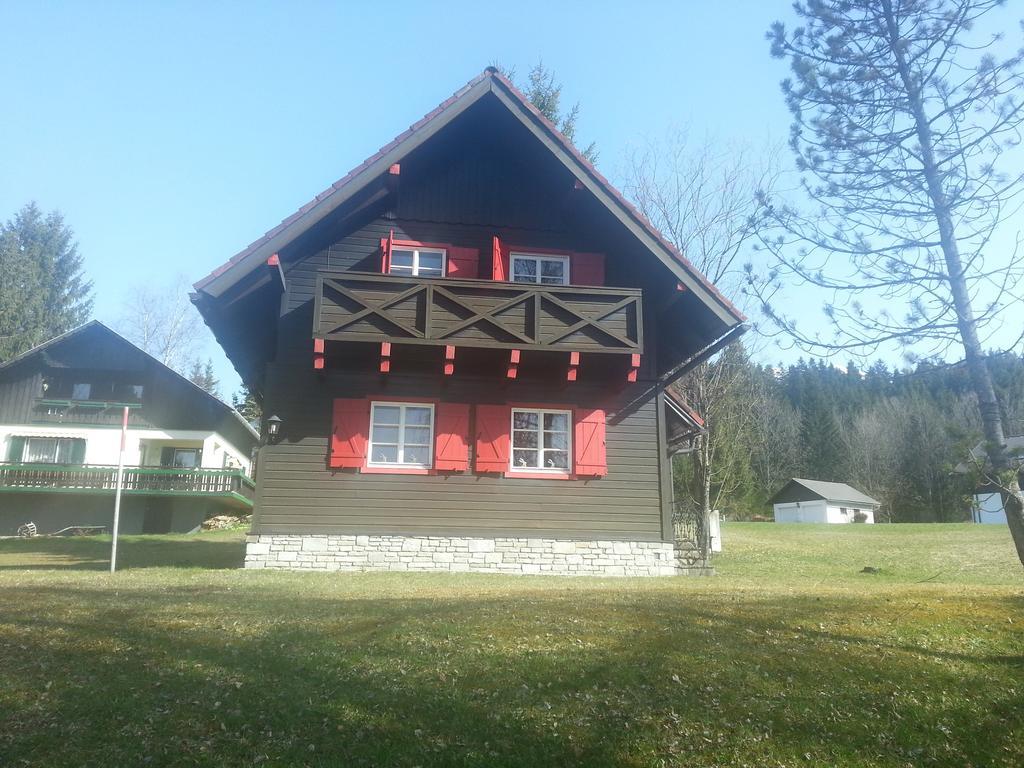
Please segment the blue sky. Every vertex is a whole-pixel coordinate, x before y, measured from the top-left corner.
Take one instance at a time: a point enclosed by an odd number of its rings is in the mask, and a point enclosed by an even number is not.
[[[77,237],[96,291],[96,317],[110,322],[120,316],[127,289],[141,282],[164,284],[179,274],[197,280],[306,202],[495,60],[524,73],[541,58],[564,84],[565,99],[580,102],[579,143],[598,142],[601,170],[614,181],[620,179],[628,148],[675,125],[756,146],[784,139],[790,122],[777,86],[787,66],[769,57],[764,34],[772,20],[790,17],[789,0],[647,3],[598,2],[436,3],[115,3],[8,2],[0,15],[0,72],[5,86],[0,129],[0,218],[6,219],[28,200],[63,211]],[[238,382],[211,336],[203,354],[213,357],[227,394]]]

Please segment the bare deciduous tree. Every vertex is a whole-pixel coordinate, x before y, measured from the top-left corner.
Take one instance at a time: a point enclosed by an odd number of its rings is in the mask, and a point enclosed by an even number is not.
[[[189,369],[203,343],[205,329],[200,316],[188,298],[190,287],[185,277],[180,275],[162,287],[143,283],[134,287],[124,303],[122,314],[117,323],[118,330],[128,339],[164,364],[184,375],[188,375]]]
[[[794,119],[790,143],[805,179],[803,189],[816,208],[810,216],[765,198],[763,242],[778,262],[777,272],[749,282],[751,290],[763,300],[765,313],[805,348],[821,353],[840,349],[871,353],[889,342],[934,355],[962,351],[977,400],[987,446],[989,476],[1007,495],[1007,517],[1020,559],[1024,564],[1024,503],[1017,474],[1006,460],[1004,427],[985,355],[985,334],[999,326],[1009,305],[1021,306],[1024,259],[1015,249],[993,247],[1002,223],[1017,209],[1024,182],[1018,162],[1024,109],[1023,50],[999,53],[1005,46],[999,35],[983,36],[977,26],[997,23],[989,13],[1003,4],[1000,0],[816,0],[794,6],[802,24],[791,30],[776,22],[769,34],[773,56],[789,59],[793,74],[782,87]],[[834,298],[826,308],[833,336],[806,331],[771,303],[773,289],[782,281],[800,282],[829,290]]]
[[[772,151],[755,161],[746,147],[727,145],[710,138],[694,144],[685,130],[672,130],[664,140],[652,141],[630,155],[624,188],[642,213],[710,280],[726,293],[736,295],[743,279],[741,254],[754,235],[758,195],[773,188],[776,175]],[[746,455],[741,462],[736,450],[756,416],[747,352],[735,346],[716,359],[698,366],[678,386],[685,398],[704,418],[708,430],[690,456],[693,472],[689,490],[690,500],[705,523],[722,499],[735,492],[743,480],[742,469],[749,466]]]

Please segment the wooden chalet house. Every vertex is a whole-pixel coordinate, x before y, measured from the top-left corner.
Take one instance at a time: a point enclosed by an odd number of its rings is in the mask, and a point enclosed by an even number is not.
[[[500,73],[488,69],[369,159],[196,285],[193,299],[245,382],[259,396],[277,431],[259,451],[255,513],[246,558],[247,567],[423,570],[670,575],[680,569],[673,527],[670,452],[700,427],[699,420],[666,394],[668,384],[743,332],[743,316],[642,217]]]
[[[207,517],[230,511],[249,512],[255,488],[249,474],[251,455],[259,439],[255,431],[230,407],[165,366],[99,322],[91,322],[0,364],[0,515],[0,535],[14,535],[21,526],[32,522],[39,533],[52,533],[68,528],[111,528],[124,408],[129,408],[121,523],[122,533],[186,532],[195,528]]]

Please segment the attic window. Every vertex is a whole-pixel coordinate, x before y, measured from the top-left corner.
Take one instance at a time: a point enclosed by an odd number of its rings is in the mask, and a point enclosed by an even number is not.
[[[74,383],[72,389],[72,400],[89,400],[91,396],[91,383]]]
[[[389,272],[392,274],[431,277],[443,277],[446,252],[442,249],[393,247],[390,256],[390,267]]]

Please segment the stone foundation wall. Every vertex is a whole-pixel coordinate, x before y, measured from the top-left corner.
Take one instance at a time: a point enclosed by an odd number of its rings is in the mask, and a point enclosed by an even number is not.
[[[638,541],[584,541],[503,537],[494,539],[432,536],[416,537],[373,535],[304,535],[252,534],[247,537],[245,568],[341,571],[462,571],[521,574],[628,576],[668,576],[700,570],[677,560],[675,548],[671,543]]]

